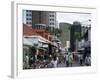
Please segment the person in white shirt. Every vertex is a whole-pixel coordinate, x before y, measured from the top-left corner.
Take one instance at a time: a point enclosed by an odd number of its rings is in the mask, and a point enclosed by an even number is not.
[[[57,56],[54,56],[54,59],[50,62],[52,63],[54,68],[56,68],[58,63]]]
[[[26,68],[29,68],[29,56],[27,55],[25,56],[26,60]]]
[[[90,56],[86,56],[85,61],[86,66],[92,65],[91,64],[91,57]]]

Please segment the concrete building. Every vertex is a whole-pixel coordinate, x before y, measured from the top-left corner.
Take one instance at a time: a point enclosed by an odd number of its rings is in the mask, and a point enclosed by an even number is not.
[[[30,26],[32,26],[32,11],[30,10],[23,10],[22,15],[23,13],[23,23],[26,24]]]
[[[78,46],[78,41],[81,37],[81,23],[77,21],[73,22],[73,23],[71,27],[70,36],[71,34],[70,41],[70,46],[72,51],[73,51],[77,50]]]
[[[48,26],[49,26],[49,12],[43,11],[32,11],[32,27],[35,28],[44,28]]]
[[[61,23],[60,22],[59,27],[61,30],[62,31],[61,34],[60,38],[59,38],[61,42],[61,47],[65,48],[66,47],[70,47],[70,43],[69,45],[70,39],[70,30],[71,24],[67,23]]]
[[[56,27],[56,12],[50,11],[49,14],[49,27]]]
[[[27,24],[33,27],[34,28],[44,28],[49,26],[50,27],[56,27],[56,12],[50,11],[33,11],[27,10],[23,10],[23,23],[26,24]]]

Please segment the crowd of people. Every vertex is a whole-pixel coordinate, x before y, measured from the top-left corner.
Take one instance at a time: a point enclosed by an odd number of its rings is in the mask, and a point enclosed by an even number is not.
[[[30,55],[25,55],[24,68],[25,69],[32,69],[47,68],[57,68],[59,64],[65,63],[63,64],[67,65],[64,67],[72,67],[74,63],[76,63],[80,65],[81,66],[87,66],[91,65],[91,56],[90,55],[86,55],[85,59],[84,57],[83,59],[83,54],[79,54],[76,56],[73,52],[69,51],[65,53],[63,57],[63,55],[57,55],[60,53],[55,53],[49,54],[45,52],[44,53],[42,52],[38,52],[38,54]]]
[[[69,53],[66,53],[66,65],[67,67],[72,66],[74,66],[71,64],[75,63],[79,64],[81,66],[90,66],[91,64],[91,56],[90,55],[86,55],[85,59],[83,55],[84,54],[77,54],[77,56],[71,52],[67,52]]]
[[[55,54],[51,54],[43,53],[39,52],[39,53],[32,56],[27,55],[26,54],[25,59],[24,63],[25,61],[24,69],[33,69],[46,68],[56,68],[58,63],[58,56]]]

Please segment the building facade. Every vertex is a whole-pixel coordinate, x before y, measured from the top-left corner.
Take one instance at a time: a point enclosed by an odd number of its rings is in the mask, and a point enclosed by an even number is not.
[[[39,28],[52,27],[56,27],[56,12],[50,11],[35,11],[27,10],[23,10],[23,23],[28,25],[31,26],[33,27],[31,28]]]
[[[32,26],[32,11],[30,10],[23,10],[23,23],[28,25],[31,26]]]
[[[50,10],[49,15],[49,27],[56,27],[56,12],[51,12]]]
[[[77,45],[79,38],[80,40],[81,34],[81,26],[80,22],[75,21],[75,23],[74,21],[71,27],[70,36],[71,34],[70,41],[70,47],[72,51],[75,51],[77,49],[78,45],[78,43]]]
[[[59,29],[60,28],[62,32],[61,33],[60,39],[62,44],[60,45],[64,48],[68,46],[71,47],[69,46],[71,45],[67,42],[70,42],[70,30],[71,24],[67,23],[60,23],[59,25]],[[69,44],[69,45],[68,45],[68,44]]]

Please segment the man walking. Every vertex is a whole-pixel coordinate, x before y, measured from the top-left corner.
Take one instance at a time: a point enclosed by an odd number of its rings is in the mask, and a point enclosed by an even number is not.
[[[66,67],[69,67],[69,57],[68,52],[65,57],[66,61]]]

